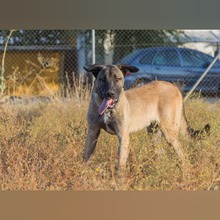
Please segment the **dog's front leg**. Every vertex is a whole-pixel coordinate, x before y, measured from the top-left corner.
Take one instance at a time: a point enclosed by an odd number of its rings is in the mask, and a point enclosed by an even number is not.
[[[88,128],[88,132],[85,145],[83,158],[84,158],[85,161],[88,161],[90,157],[94,151],[97,143],[98,137],[100,133],[100,128],[97,126],[89,126]]]
[[[129,154],[129,134],[126,132],[124,132],[118,135],[119,144],[118,155],[119,153],[118,169],[124,169],[126,168],[126,164]]]

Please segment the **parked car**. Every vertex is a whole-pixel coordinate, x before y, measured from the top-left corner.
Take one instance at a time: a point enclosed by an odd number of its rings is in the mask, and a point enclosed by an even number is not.
[[[189,91],[192,87],[197,81],[204,72],[211,62],[215,58],[204,53],[200,52],[196,50],[178,47],[155,47],[153,48],[146,48],[138,49],[129,54],[121,60],[118,64],[122,63],[135,66],[139,68],[139,72],[130,74],[125,78],[125,88],[128,89],[132,87],[139,86],[145,83],[155,80],[163,80],[171,82],[177,84],[185,92]],[[213,93],[220,92],[220,61],[218,60],[205,77],[200,83],[194,91],[200,91],[206,93]]]

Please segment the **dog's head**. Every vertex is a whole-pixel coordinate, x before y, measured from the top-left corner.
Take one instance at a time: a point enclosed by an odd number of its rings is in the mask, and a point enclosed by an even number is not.
[[[92,73],[96,79],[94,85],[97,93],[102,101],[102,103],[99,108],[99,114],[102,115],[105,111],[106,109],[110,108],[114,108],[117,102],[118,102],[119,96],[123,88],[124,84],[124,76],[125,76],[127,72],[137,72],[139,69],[133,66],[126,65],[122,64],[117,66],[115,65],[101,65],[95,64],[89,67],[84,67],[85,70]]]

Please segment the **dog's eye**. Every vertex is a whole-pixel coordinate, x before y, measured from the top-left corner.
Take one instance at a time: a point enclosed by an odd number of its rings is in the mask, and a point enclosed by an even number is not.
[[[115,78],[115,80],[116,82],[122,79],[120,78]]]

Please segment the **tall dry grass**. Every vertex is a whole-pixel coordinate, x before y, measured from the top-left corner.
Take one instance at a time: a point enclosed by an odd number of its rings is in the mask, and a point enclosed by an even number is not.
[[[79,92],[69,94],[66,98],[57,97],[49,100],[35,99],[19,99],[6,103],[0,113],[0,190],[117,190],[122,188],[121,181],[116,168],[117,164],[117,138],[104,132],[100,135],[95,153],[87,165],[83,162],[82,157],[87,128],[86,113],[88,108],[89,96],[88,92],[83,92]],[[191,126],[196,129],[203,127],[208,121],[211,125],[211,135],[201,140],[182,140],[183,146],[191,165],[187,178],[183,179],[183,171],[178,159],[172,147],[168,146],[163,138],[152,142],[146,133],[145,129],[131,135],[130,146],[131,151],[128,162],[128,168],[123,179],[123,189],[132,190],[218,190],[220,185],[220,123],[219,119],[220,113],[220,102],[210,103],[201,98],[197,98],[186,102],[186,114]]]

